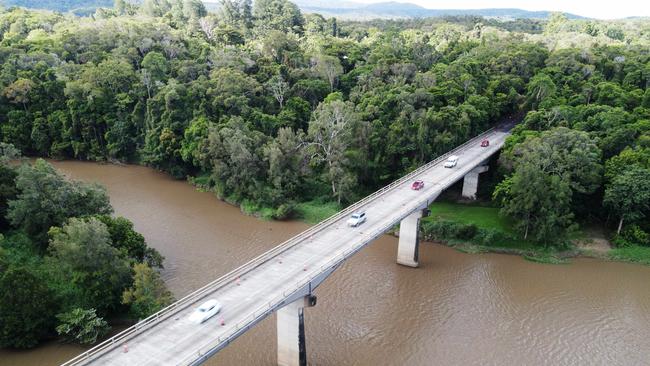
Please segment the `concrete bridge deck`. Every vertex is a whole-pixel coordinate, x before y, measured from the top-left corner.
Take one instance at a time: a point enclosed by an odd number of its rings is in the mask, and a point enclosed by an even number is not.
[[[479,166],[501,148],[509,133],[507,128],[488,131],[353,205],[327,220],[309,229],[239,268],[209,284],[141,322],[64,364],[65,365],[187,365],[200,364],[271,313],[296,300],[309,294],[340,265],[348,258],[409,215],[428,206],[439,194]],[[190,323],[187,319],[197,306],[208,299],[216,299],[223,304],[222,312],[200,325]],[[356,228],[347,227],[346,222],[350,213],[362,208],[367,214],[367,222]],[[448,155],[459,155],[458,165],[452,169],[442,167]],[[417,179],[423,180],[426,186],[420,191],[410,190],[410,184]],[[490,147],[480,147],[480,141],[486,138],[490,140]],[[124,352],[124,343],[128,344],[128,352]]]

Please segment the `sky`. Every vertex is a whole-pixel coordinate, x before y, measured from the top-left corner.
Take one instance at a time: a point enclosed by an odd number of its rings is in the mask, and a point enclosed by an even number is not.
[[[393,1],[413,3],[427,8],[438,9],[471,9],[494,8],[518,8],[526,10],[543,10],[567,12],[588,17],[600,19],[613,19],[634,16],[650,16],[650,0],[608,0],[610,1],[596,0],[589,1],[581,0],[486,0],[482,1],[478,0],[393,0]],[[362,3],[373,3],[390,1],[392,0],[353,0],[351,1]]]

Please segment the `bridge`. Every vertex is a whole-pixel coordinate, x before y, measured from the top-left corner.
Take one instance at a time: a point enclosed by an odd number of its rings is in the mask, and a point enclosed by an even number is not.
[[[503,146],[511,128],[510,124],[489,130],[352,205],[203,287],[62,365],[199,365],[273,312],[277,312],[278,365],[306,365],[304,308],[316,305],[315,289],[347,259],[399,223],[400,231],[397,253],[397,263],[412,267],[418,267],[418,232],[420,219],[426,212],[428,207],[444,190],[463,178],[463,196],[473,199],[476,194],[479,174],[487,170],[486,161]],[[223,306],[221,312],[202,324],[195,324],[188,320],[190,314],[207,299],[217,299]],[[358,227],[347,227],[346,222],[351,213],[361,210],[366,211],[367,221]],[[452,168],[443,167],[444,161],[451,155],[459,156],[458,164]],[[411,183],[416,180],[422,180],[426,183],[421,190],[411,190]],[[483,139],[488,139],[490,143],[487,147],[480,146]]]

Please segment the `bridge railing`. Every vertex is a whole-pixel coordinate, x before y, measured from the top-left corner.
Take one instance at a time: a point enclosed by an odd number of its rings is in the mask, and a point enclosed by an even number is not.
[[[373,200],[396,187],[408,182],[425,171],[445,160],[449,156],[458,153],[494,132],[493,127],[459,146],[387,185],[326,219],[302,232],[226,274],[207,284],[161,310],[142,320],[130,327],[70,360],[60,366],[72,366],[81,365],[119,346],[132,337],[145,331],[161,321],[182,310],[217,289],[232,283],[247,273],[303,241],[335,222],[349,215]]]
[[[176,366],[196,364],[200,363],[210,357],[211,353],[214,349],[221,348],[230,343],[239,336],[242,331],[247,329],[263,319],[276,309],[284,305],[287,298],[308,286],[317,278],[338,265],[345,260],[364,247],[366,243],[381,235],[385,232],[385,227],[381,227],[366,234],[363,243],[343,251],[320,266],[317,272],[312,271],[308,276],[303,278],[288,289],[256,308],[250,315],[231,326],[227,331],[215,339],[210,340],[199,346],[196,351],[197,353],[186,356],[184,359],[176,363]],[[413,207],[420,207],[428,203],[429,197],[424,197],[414,204],[404,208],[393,215],[393,220],[394,224],[412,212]],[[457,153],[463,150],[465,144],[454,150]]]

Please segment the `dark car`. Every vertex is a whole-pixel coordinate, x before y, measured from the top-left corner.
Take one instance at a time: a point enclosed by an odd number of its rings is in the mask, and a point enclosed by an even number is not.
[[[481,142],[481,147],[488,147],[489,145],[489,140],[486,139]]]

